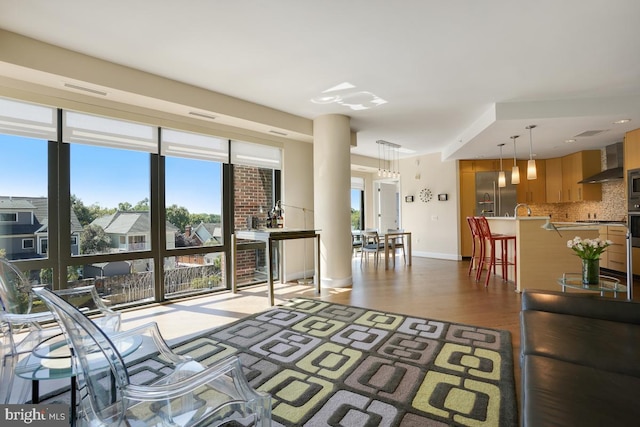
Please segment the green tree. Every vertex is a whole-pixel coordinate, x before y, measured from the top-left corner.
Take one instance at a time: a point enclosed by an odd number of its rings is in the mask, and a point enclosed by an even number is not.
[[[39,275],[40,283],[44,285],[53,284],[53,268],[40,269]],[[79,276],[78,268],[73,266],[67,266],[67,281],[72,282],[78,280]],[[68,287],[63,283],[62,286],[64,288]]]
[[[53,269],[51,268],[47,268],[45,269],[41,269],[39,275],[41,284],[52,284],[53,282]]]
[[[118,211],[131,211],[133,208],[133,206],[128,202],[120,202],[118,205]]]
[[[352,229],[356,230],[360,229],[360,211],[352,208],[351,211],[351,221]]]
[[[189,223],[194,226],[201,223],[201,222],[206,223],[220,223],[221,219],[220,215],[216,214],[211,214],[199,213],[197,214],[190,214],[189,219]]]
[[[102,227],[95,225],[88,225],[84,227],[80,240],[80,254],[103,253],[110,247],[110,239],[106,234]]]
[[[137,203],[133,208],[133,210],[138,211],[146,211],[146,212],[150,211],[149,200],[150,199],[146,198]]]
[[[190,224],[190,215],[188,210],[184,207],[180,207],[174,204],[166,208],[166,220],[175,226],[179,228],[180,231],[184,232],[186,226]]]
[[[79,279],[79,272],[78,267],[72,266],[67,266],[67,282],[71,282],[75,281]]]
[[[116,209],[111,209],[103,208],[96,204],[89,206],[84,205],[81,199],[74,195],[71,195],[71,206],[73,211],[78,219],[80,223],[83,227],[90,224],[92,222],[97,218],[105,215],[112,214]]]
[[[91,212],[88,207],[85,206],[81,199],[76,196],[72,194],[70,198],[71,206],[73,211],[80,222],[82,226],[90,224],[95,218],[92,217]]]

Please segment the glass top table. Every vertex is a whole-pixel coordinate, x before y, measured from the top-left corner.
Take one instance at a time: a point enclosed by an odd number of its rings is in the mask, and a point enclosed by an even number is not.
[[[19,377],[30,380],[51,380],[75,376],[75,370],[71,356],[70,350],[63,335],[59,334],[47,339],[38,345],[29,356],[19,362],[16,367],[15,372]],[[114,344],[123,357],[132,353],[142,344],[142,338],[138,336],[133,336],[114,341]],[[97,352],[88,356],[90,362],[95,359],[96,369],[107,366],[100,356]]]
[[[15,369],[15,374],[19,377],[32,381],[32,392],[31,403],[36,404],[40,401],[39,381],[46,380],[54,380],[66,378],[70,378],[70,425],[75,427],[77,414],[76,405],[76,372],[70,349],[65,338],[62,334],[58,334],[44,340],[25,358],[19,361]],[[129,355],[138,349],[142,344],[142,336],[132,336],[113,341],[122,357]],[[101,369],[107,366],[101,354],[97,351],[88,355],[88,360],[97,369]],[[116,388],[111,377],[112,391]]]
[[[618,293],[627,293],[627,286],[621,284],[620,280],[614,277],[602,275],[599,276],[599,283],[586,285],[582,283],[582,273],[563,273],[563,277],[558,279],[558,283],[561,287],[563,292],[566,292],[566,288],[578,289],[585,291],[600,292],[600,296],[604,296],[606,292],[612,292],[617,299]]]

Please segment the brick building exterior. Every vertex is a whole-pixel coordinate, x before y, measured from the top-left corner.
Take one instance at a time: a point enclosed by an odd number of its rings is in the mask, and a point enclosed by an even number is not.
[[[235,206],[234,229],[248,229],[248,216],[256,217],[260,227],[265,227],[268,212],[274,205],[273,194],[273,170],[246,166],[234,165],[234,194]],[[238,250],[237,254],[236,275],[239,284],[246,284],[265,279],[265,276],[257,272],[264,272],[265,262],[265,249],[250,249],[248,250]]]

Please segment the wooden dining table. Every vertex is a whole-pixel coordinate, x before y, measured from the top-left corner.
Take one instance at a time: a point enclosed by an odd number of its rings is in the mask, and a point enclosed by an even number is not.
[[[392,241],[401,237],[405,237],[404,242],[406,252],[407,262],[408,265],[411,265],[412,254],[411,243],[411,232],[405,231],[394,231],[385,233],[382,237],[384,242],[385,264],[385,270],[389,270],[389,256],[390,252],[393,247]],[[395,256],[395,252],[391,255]]]

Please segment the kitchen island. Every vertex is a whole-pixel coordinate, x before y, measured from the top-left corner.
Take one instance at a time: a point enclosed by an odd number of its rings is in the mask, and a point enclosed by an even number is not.
[[[594,239],[599,237],[599,226],[586,223],[569,226],[564,226],[558,230],[543,228],[551,218],[546,216],[526,217],[487,217],[492,233],[512,234],[516,236],[516,248],[515,259],[517,266],[515,276],[511,265],[507,275],[511,280],[516,277],[516,289],[519,293],[526,289],[535,289],[559,291],[560,287],[557,280],[565,273],[581,273],[581,260],[567,245],[567,241],[576,237]],[[508,249],[509,262],[514,260],[513,248]]]

